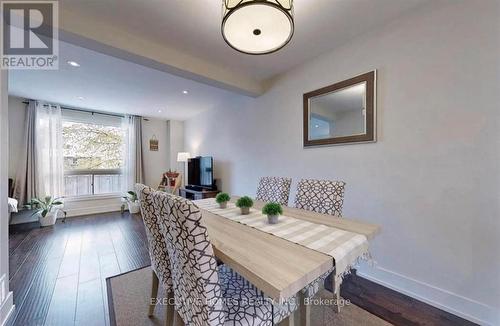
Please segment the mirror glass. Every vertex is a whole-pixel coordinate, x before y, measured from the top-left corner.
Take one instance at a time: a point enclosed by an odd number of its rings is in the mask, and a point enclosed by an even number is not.
[[[367,130],[366,107],[366,81],[324,94],[309,99],[309,129],[308,140],[317,140],[344,137],[366,134]]]

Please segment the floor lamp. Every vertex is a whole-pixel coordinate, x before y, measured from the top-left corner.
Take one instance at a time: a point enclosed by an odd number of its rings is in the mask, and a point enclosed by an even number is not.
[[[178,152],[177,158],[177,162],[181,162],[184,164],[183,169],[184,176],[183,178],[183,182],[185,186],[187,183],[186,164],[186,163],[190,157],[190,153],[188,152]]]

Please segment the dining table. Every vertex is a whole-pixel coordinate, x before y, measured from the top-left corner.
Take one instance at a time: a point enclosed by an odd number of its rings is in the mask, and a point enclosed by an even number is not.
[[[216,205],[215,199],[206,199],[194,201],[200,208],[203,218],[203,222],[207,229],[210,240],[212,244],[215,256],[262,291],[265,295],[276,301],[285,300],[301,293],[302,289],[332,269],[335,265],[335,259],[330,255],[313,249],[227,218],[213,209],[208,209],[207,203]],[[345,217],[341,218],[305,210],[283,206],[283,215],[312,223],[319,226],[323,225],[329,227],[333,230],[342,230],[362,235],[369,241],[379,234],[381,229],[378,225]],[[301,306],[300,311],[300,325],[310,325],[310,308]],[[266,203],[254,200],[253,210],[261,210]],[[234,205],[238,197],[233,197],[230,202]],[[333,288],[339,290],[339,284],[335,284]]]

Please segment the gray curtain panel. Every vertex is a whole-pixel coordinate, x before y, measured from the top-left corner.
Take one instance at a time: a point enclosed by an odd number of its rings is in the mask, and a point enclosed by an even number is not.
[[[142,135],[142,116],[133,116],[134,124],[133,122],[135,137],[135,162],[136,160],[135,169],[135,183],[144,183],[143,158]]]
[[[20,206],[24,205],[32,199],[36,197],[36,137],[35,129],[36,121],[36,101],[29,101],[26,112],[23,146],[19,162],[16,173],[16,178],[14,182],[14,196],[18,201]]]

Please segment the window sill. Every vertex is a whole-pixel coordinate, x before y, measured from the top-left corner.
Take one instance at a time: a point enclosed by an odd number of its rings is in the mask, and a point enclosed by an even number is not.
[[[68,202],[88,201],[97,200],[115,199],[119,199],[122,198],[122,195],[118,193],[113,193],[115,194],[109,194],[89,195],[73,197],[64,197],[63,199],[65,203]]]

